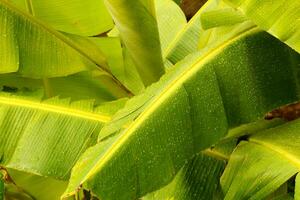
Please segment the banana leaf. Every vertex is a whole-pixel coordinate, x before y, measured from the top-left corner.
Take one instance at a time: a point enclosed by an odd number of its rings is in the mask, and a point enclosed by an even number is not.
[[[1,130],[0,135],[0,150],[1,166],[11,169],[47,177],[51,177],[60,180],[68,180],[71,170],[76,161],[84,150],[95,143],[98,134],[105,123],[110,120],[112,114],[117,110],[124,105],[124,99],[94,107],[93,101],[86,100],[70,102],[70,99],[60,99],[56,97],[45,100],[41,100],[43,94],[39,91],[35,92],[26,90],[13,93],[2,92],[0,95],[0,108],[1,110],[0,123]]]
[[[10,2],[14,3],[18,7],[31,14],[37,18],[49,24],[57,30],[65,32],[79,35],[86,36],[98,35],[109,30],[113,27],[113,22],[104,4],[103,0],[89,0],[85,1],[77,0],[66,0],[62,1],[58,0],[45,1],[33,0],[11,0]]]
[[[49,26],[45,24],[28,14],[18,9],[7,1],[1,0],[0,3],[0,47],[1,45],[0,53],[1,57],[0,64],[0,73],[19,72],[24,76],[38,78],[64,76],[87,70],[100,68],[105,71],[108,71],[107,68],[106,58],[99,48],[96,47],[92,42],[87,39],[82,39],[80,44],[68,37],[56,31]],[[82,45],[83,41],[85,45]]]
[[[48,78],[48,88],[50,97],[56,96],[60,96],[62,98],[70,98],[73,100],[95,100],[95,104],[99,104],[104,102],[116,100],[120,98],[127,97],[128,94],[122,90],[119,86],[114,86],[115,84],[113,80],[107,79],[109,77],[95,74],[91,72],[87,71],[74,74],[66,77]],[[16,91],[24,89],[23,88],[36,90],[37,89],[44,89],[44,85],[43,80],[39,79],[32,79],[23,77],[19,74],[13,73],[8,74],[0,74],[0,87],[5,91]],[[44,90],[44,99],[47,95]]]
[[[165,200],[169,199],[176,200],[183,200],[181,199],[190,200],[195,200],[193,199],[201,200],[214,199],[214,197],[217,193],[217,191],[219,184],[219,179],[225,167],[225,161],[219,160],[201,153],[188,162],[177,174],[170,184],[159,190],[149,194],[142,198],[142,200]]]
[[[299,156],[300,156],[299,142],[300,142],[299,132],[300,120],[296,120],[277,127],[271,128],[253,135],[249,137],[247,141],[242,141],[238,146],[231,156],[228,164],[221,179],[222,187],[226,200],[233,199],[263,199],[277,189],[289,179],[299,172],[300,168]],[[297,193],[297,188],[296,190],[296,199]]]
[[[251,20],[255,23],[261,28],[278,38],[300,53],[300,1],[296,0],[280,0],[272,1],[250,0],[224,0],[235,8],[239,9],[241,11]]]
[[[299,186],[300,188],[299,181],[300,181],[299,178],[299,173],[298,173],[295,179],[295,195],[294,196],[295,200],[299,200],[300,198],[300,189]]]
[[[145,88],[145,87],[137,71],[136,67],[133,62],[131,57],[128,52],[128,49],[125,47],[122,48],[120,38],[116,37],[106,37],[102,38],[90,38],[106,56],[108,62],[109,68],[113,75],[127,88],[134,94],[138,94],[142,92]]]
[[[204,31],[202,27],[200,18],[202,14],[212,9],[215,9],[219,4],[219,0],[209,0],[195,15],[188,23],[183,24],[184,16],[177,14],[173,10],[172,15],[176,23],[171,24],[160,29],[160,34],[166,35],[170,32],[172,32],[175,30],[171,30],[180,20],[184,26],[172,39],[169,43],[164,45],[165,46],[163,53],[163,58],[168,60],[174,64],[181,60],[186,56],[198,50],[198,42],[202,35]],[[171,22],[174,20],[170,21]]]
[[[25,200],[29,199],[31,200],[35,199],[42,200],[52,200],[59,199],[61,194],[62,194],[67,185],[67,181],[56,180],[52,178],[48,177],[40,176],[11,169],[8,169],[8,173],[13,183],[7,183],[5,186],[6,196],[9,200],[9,197],[14,197],[15,195],[19,195],[18,199]]]
[[[0,173],[0,200],[4,200],[4,194],[5,190],[4,185],[4,180],[3,175],[4,174]]]
[[[207,12],[203,13],[201,17],[201,21],[203,29],[208,29],[221,26],[226,26],[233,25],[246,21],[246,18],[243,13],[240,12],[232,8],[222,8],[224,9],[220,9]]]
[[[200,153],[187,162],[180,170],[172,181],[171,183],[159,190],[151,193],[142,198],[143,200],[170,199],[176,200],[187,199],[185,200],[191,199],[192,200],[197,199],[202,200],[211,199],[218,200],[223,198],[220,188],[219,180],[223,171],[225,167],[225,164],[236,145],[236,139],[220,144],[219,144]]]
[[[99,143],[85,152],[73,168],[69,185],[64,195],[66,197],[73,195],[81,188],[85,188],[102,199],[134,199],[156,190],[169,183],[187,160],[195,154],[220,140],[231,129],[246,123],[254,122],[263,117],[266,112],[286,103],[294,102],[298,99],[299,92],[294,74],[298,64],[291,60],[291,56],[300,56],[276,39],[257,28],[253,27],[239,33],[211,49],[193,54],[177,64],[157,83],[149,87],[144,93],[129,100],[124,108],[117,113],[112,119],[101,131],[98,139]]]
[[[105,3],[114,20],[115,23],[120,33],[120,36],[128,50],[128,51],[134,62],[136,66],[143,83],[147,86],[154,82],[156,82],[164,72],[164,69],[158,32],[157,23],[152,11],[154,9],[152,0],[104,0]]]
[[[159,33],[162,52],[164,55],[168,46],[175,38],[180,31],[186,26],[187,22],[185,16],[183,12],[180,8],[174,1],[170,0],[157,0],[155,1],[156,9],[156,18],[157,20]],[[168,12],[165,11],[167,10]]]

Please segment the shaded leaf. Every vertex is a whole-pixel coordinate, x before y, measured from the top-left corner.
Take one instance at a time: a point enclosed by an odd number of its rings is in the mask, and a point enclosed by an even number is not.
[[[219,183],[219,179],[225,167],[225,162],[220,160],[213,158],[201,153],[187,163],[177,174],[171,183],[159,190],[149,194],[142,198],[144,200],[158,200],[156,199],[165,200],[171,199],[174,200],[183,200],[181,199],[190,200],[195,200],[193,199],[201,200],[214,199]]]
[[[73,100],[95,100],[95,103],[98,104],[103,102],[112,101],[122,97],[126,97],[127,93],[120,89],[113,80],[109,81],[109,77],[105,76],[100,76],[94,75],[90,72],[81,72],[76,74],[65,77],[49,78],[48,80],[50,91],[51,96],[59,96],[63,98],[70,98]],[[4,74],[0,75],[0,87],[7,88],[6,92],[13,90],[17,91],[24,88],[31,89],[44,89],[43,81],[40,79],[32,79],[23,77],[18,74],[12,73],[10,74]],[[104,81],[108,78],[106,82]],[[46,97],[46,94],[43,96]]]
[[[295,192],[294,196],[295,200],[299,200],[300,198],[300,190],[299,186],[300,188],[299,181],[300,181],[299,178],[299,172],[296,177],[295,184]]]
[[[4,200],[4,191],[5,193],[4,182],[3,175],[4,174],[0,173],[0,200]]]
[[[8,171],[10,176],[14,182],[14,184],[9,184],[5,186],[8,191],[13,190],[13,186],[14,187],[22,188],[24,193],[25,192],[35,199],[42,200],[50,200],[59,199],[61,194],[62,194],[67,185],[67,182],[53,179],[48,177],[42,177],[37,175],[25,173],[18,171],[10,169]],[[16,192],[21,193],[21,191],[16,189],[15,188]]]

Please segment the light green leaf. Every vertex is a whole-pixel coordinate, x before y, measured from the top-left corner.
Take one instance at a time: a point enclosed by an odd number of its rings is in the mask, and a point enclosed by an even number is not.
[[[63,76],[90,69],[100,68],[107,71],[107,67],[106,60],[103,54],[100,50],[93,46],[93,44],[86,39],[85,41],[85,45],[79,45],[73,40],[56,31],[43,23],[37,20],[28,14],[22,12],[6,1],[2,0],[0,2],[0,42],[1,46],[0,51],[1,58],[0,63],[0,73],[16,72],[17,71],[25,76],[33,77],[37,78]]]
[[[40,200],[58,200],[63,192],[67,185],[67,181],[56,180],[52,178],[46,177],[42,177],[37,175],[25,173],[18,171],[10,169],[8,171],[10,177],[13,181],[15,183],[13,183],[6,185],[6,189],[9,190],[14,187],[20,190],[16,192],[22,193],[21,189],[29,195],[35,199]]]
[[[206,155],[201,153],[189,161],[177,174],[171,183],[159,190],[149,194],[142,198],[142,200],[191,200],[205,200],[212,199],[216,193],[217,188],[219,184],[219,179],[225,167],[225,161],[215,159]]]
[[[181,60],[186,56],[191,53],[196,52],[198,49],[198,42],[200,37],[203,33],[204,31],[202,28],[201,22],[200,18],[203,13],[208,11],[217,7],[219,3],[219,0],[209,0],[197,13],[189,22],[185,24],[184,28],[179,31],[178,31],[176,35],[168,45],[165,45],[164,56],[163,54],[164,59],[168,59],[169,60],[174,64]],[[182,21],[184,20],[182,16],[181,15],[181,19],[178,14],[174,15],[173,12],[174,17],[177,16],[176,19]],[[161,31],[163,35],[166,30],[167,32],[167,29]],[[159,16],[158,19],[159,21]],[[178,23],[177,21],[176,24]],[[171,27],[174,25],[170,26]]]
[[[124,109],[120,110],[113,118],[101,131],[99,138],[100,143],[91,148],[82,156],[73,169],[69,185],[64,197],[72,195],[81,188],[86,188],[102,199],[133,199],[138,198],[169,183],[185,162],[195,154],[215,143],[226,134],[229,128],[233,128],[243,124],[253,122],[263,117],[266,112],[286,103],[298,100],[298,92],[294,77],[294,67],[298,65],[290,60],[291,55],[298,55],[281,42],[256,28],[252,28],[235,36],[217,47],[193,54],[177,64],[157,83],[148,88],[143,94],[129,100]]]
[[[124,65],[123,72],[119,74],[119,80],[121,80],[123,84],[133,92],[133,94],[139,94],[145,90],[145,87],[138,72],[134,63],[127,49],[128,48],[123,48],[123,53]]]
[[[124,105],[124,99],[113,103],[100,105],[99,107],[94,107],[93,102],[89,100],[70,102],[70,99],[60,99],[56,97],[42,102],[40,93],[35,94],[24,90],[23,94],[15,93],[16,94],[4,93],[0,93],[0,126],[1,130],[0,135],[0,151],[1,165],[7,168],[38,175],[52,177],[58,179],[64,180],[68,179],[72,167],[80,155],[89,146],[95,144],[97,136],[104,124],[110,120],[112,114],[118,109]]]
[[[129,53],[133,60],[136,65],[137,69],[144,84],[147,86],[154,82],[156,82],[164,72],[164,68],[163,63],[161,52],[157,23],[155,18],[148,9],[152,9],[145,6],[146,5],[152,5],[151,1],[145,0],[104,0],[105,3],[112,16],[119,31],[122,39],[129,52]]]
[[[207,12],[203,13],[201,17],[201,21],[203,29],[208,29],[220,26],[224,26],[233,25],[246,21],[246,17],[242,13],[231,8],[223,8],[225,9],[221,9]]]
[[[186,26],[187,22],[185,16],[183,12],[180,8],[174,1],[170,0],[156,0],[155,2],[156,8],[156,12],[158,27],[160,37],[160,41],[162,50],[162,53],[165,54],[169,44],[173,41],[179,32]]]
[[[300,1],[296,0],[280,0],[272,1],[250,0],[224,0],[234,7],[240,10],[251,20],[255,23],[261,28],[267,31],[271,34],[278,38],[300,53]]]
[[[296,120],[280,126],[263,131],[249,137],[248,142],[241,142],[230,158],[229,162],[221,179],[221,182],[226,200],[233,199],[263,199],[278,188],[290,178],[298,172],[300,171],[300,139],[299,135],[300,121]]]
[[[45,1],[35,0],[11,0],[11,2],[15,4],[20,8],[26,11],[30,11],[30,13],[39,19],[49,24],[56,29],[64,32],[76,34],[86,36],[98,35],[109,30],[113,27],[113,22],[104,4],[103,0],[87,0],[83,1],[79,0],[66,0],[62,1],[58,0]]]
[[[191,19],[197,12],[208,0],[182,0],[181,7],[183,10],[187,18],[187,19]]]

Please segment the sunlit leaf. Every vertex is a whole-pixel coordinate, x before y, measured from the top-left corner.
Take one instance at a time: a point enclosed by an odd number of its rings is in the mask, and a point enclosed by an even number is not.
[[[0,149],[1,165],[7,168],[38,175],[51,177],[62,180],[68,179],[72,167],[78,158],[85,149],[91,145],[95,144],[97,136],[104,124],[110,120],[110,116],[124,104],[124,99],[113,103],[107,103],[94,108],[93,101],[84,100],[80,101],[70,102],[70,99],[60,99],[56,97],[48,100],[41,101],[41,92],[33,93],[28,91],[13,93],[1,93],[0,100],[0,107],[1,111],[0,122],[1,134],[0,141]]]
[[[240,10],[250,19],[254,22],[260,27],[281,40],[300,53],[300,1],[296,0],[280,0],[272,1],[250,0],[224,0],[234,7]]]
[[[80,35],[86,36],[97,35],[109,30],[113,27],[113,22],[104,4],[103,0],[87,0],[83,1],[79,0],[66,0],[62,1],[58,0],[45,1],[35,0],[9,0],[13,3],[25,11],[33,15],[37,18],[51,25],[57,30]]]
[[[107,65],[105,57],[99,49],[96,52],[92,44],[86,40],[86,46],[79,45],[73,40],[58,32],[24,12],[21,11],[6,1],[2,0],[0,2],[0,42],[1,46],[0,53],[1,57],[0,64],[0,73],[16,72],[17,71],[25,76],[40,78],[43,77],[48,77],[63,76],[90,69],[102,68],[104,71]],[[89,50],[93,49],[93,53]]]

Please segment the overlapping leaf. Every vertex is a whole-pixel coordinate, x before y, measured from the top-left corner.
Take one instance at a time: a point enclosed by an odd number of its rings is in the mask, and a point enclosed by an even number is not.
[[[48,88],[50,96],[59,96],[63,98],[70,98],[73,100],[89,100],[94,99],[96,104],[108,101],[112,101],[122,97],[126,97],[128,94],[124,91],[112,80],[108,76],[102,75],[93,74],[92,72],[82,72],[76,74],[65,77],[49,78],[48,81]],[[0,87],[7,91],[16,91],[23,88],[32,89],[43,89],[44,87],[43,81],[40,79],[35,79],[25,78],[15,73],[5,74],[0,75]],[[48,96],[45,93],[44,97]]]
[[[206,3],[188,23],[184,23],[185,19],[179,12],[179,11],[172,13],[171,11],[170,15],[176,19],[173,20],[177,23],[173,23],[172,26],[173,26],[181,22],[181,26],[185,27],[177,31],[176,35],[173,36],[171,41],[166,45],[164,49],[163,54],[164,59],[168,59],[170,61],[174,64],[181,60],[186,56],[191,53],[198,51],[198,43],[201,35],[202,36],[203,31],[200,18],[203,13],[209,10],[213,9],[219,4],[219,0],[211,0]],[[172,30],[169,29],[170,25],[161,28],[160,31],[161,37],[165,37],[170,33],[174,32],[176,30]]]
[[[101,107],[94,108],[92,101],[82,101],[72,102],[68,99],[53,98],[45,101],[41,101],[39,93],[33,95],[25,90],[22,94],[1,93],[0,100],[0,104],[1,114],[0,119],[1,135],[0,149],[1,165],[12,169],[44,176],[49,176],[58,179],[67,179],[73,166],[80,155],[86,148],[95,143],[96,138],[100,130],[106,122],[110,119],[110,115],[123,105],[124,99],[114,103],[110,103],[99,106]]]
[[[158,191],[149,194],[142,198],[144,200],[155,200],[159,199],[166,200],[170,199],[177,200],[181,200],[183,199],[188,200],[192,200],[196,199],[201,200],[213,199],[217,195],[217,191],[219,184],[219,179],[223,170],[225,166],[225,162],[208,156],[204,154],[198,155],[186,164],[184,166],[177,174],[173,181],[168,185]]]
[[[7,197],[14,197],[18,199],[27,200],[37,199],[40,200],[56,200],[60,198],[60,196],[63,192],[67,185],[67,181],[57,180],[50,177],[41,176],[30,173],[26,173],[12,169],[8,169],[9,176],[14,182],[7,183],[5,189],[5,193]]]
[[[278,188],[294,175],[299,172],[300,168],[299,158],[300,154],[299,120],[298,120],[273,128],[263,131],[251,136],[248,140],[240,143],[232,155],[222,177],[221,181],[226,200],[233,199],[263,199]],[[299,198],[297,188],[296,190],[295,199]]]
[[[124,43],[136,66],[142,80],[145,85],[148,85],[158,80],[164,72],[164,70],[161,52],[157,23],[152,11],[154,9],[152,0],[108,0],[104,0],[111,14],[120,33],[120,35]]]
[[[64,76],[89,69],[101,68],[106,71],[107,67],[106,60],[102,52],[90,42],[86,39],[84,45],[78,45],[75,41],[56,31],[45,24],[37,20],[28,14],[19,10],[7,1],[1,0],[0,3],[0,47],[1,45],[0,54],[1,58],[0,63],[0,73],[16,72],[17,71],[25,76],[40,78],[47,77]]]
[[[244,0],[224,0],[234,7],[242,11],[248,18],[254,22],[260,27],[281,40],[300,53],[300,1],[296,0],[282,0],[270,1],[252,0],[248,1]]]

